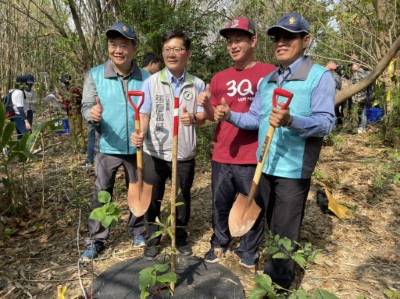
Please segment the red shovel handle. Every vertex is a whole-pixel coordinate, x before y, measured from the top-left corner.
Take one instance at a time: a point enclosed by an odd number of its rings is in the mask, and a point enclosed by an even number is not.
[[[293,93],[290,92],[286,90],[279,88],[275,88],[273,94],[272,101],[273,107],[277,108],[277,101],[276,97],[277,95],[279,96],[286,97],[287,99],[286,103],[279,109],[284,110],[286,110],[290,103],[293,97]]]
[[[128,100],[135,112],[135,121],[139,121],[140,120],[140,116],[139,112],[142,105],[143,105],[144,99],[144,92],[140,91],[128,91]],[[131,98],[132,96],[141,97],[141,99],[138,106],[135,105]]]
[[[176,137],[178,135],[179,121],[179,99],[180,98],[176,97],[174,99],[174,124],[173,133],[173,137]]]

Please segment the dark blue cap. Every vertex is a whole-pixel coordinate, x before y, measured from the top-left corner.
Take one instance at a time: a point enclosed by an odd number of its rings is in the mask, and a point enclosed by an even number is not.
[[[26,76],[23,76],[21,75],[16,77],[16,82],[19,83],[27,83],[27,79]]]
[[[113,25],[112,28],[107,30],[106,32],[106,36],[109,37],[113,32],[117,32],[122,35],[128,39],[132,40],[136,43],[138,42],[138,38],[135,32],[132,27],[126,24],[122,23],[117,23]]]
[[[270,36],[274,36],[276,34],[276,30],[278,29],[282,29],[292,33],[307,33],[307,35],[310,31],[310,25],[308,21],[301,15],[297,13],[288,13],[283,16],[283,17],[279,19],[276,25],[272,26],[267,30],[267,34]]]
[[[25,76],[26,78],[26,82],[29,84],[33,84],[35,81],[34,76],[30,74]]]

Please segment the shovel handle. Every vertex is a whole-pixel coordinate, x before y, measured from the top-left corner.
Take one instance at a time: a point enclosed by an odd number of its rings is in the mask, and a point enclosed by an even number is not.
[[[134,117],[135,123],[135,132],[140,135],[140,109],[143,104],[144,100],[144,92],[140,91],[129,91],[127,92],[128,98],[128,100],[135,112],[135,119]],[[143,164],[142,151],[142,147],[138,147],[137,150],[137,166],[141,171]],[[131,97],[141,97],[141,99],[139,103],[139,105],[134,105],[136,104],[132,101]]]
[[[178,135],[179,121],[179,99],[180,98],[176,97],[174,99],[174,124],[173,133],[173,137],[176,137]]]
[[[286,110],[288,107],[293,97],[293,93],[290,92],[286,90],[279,88],[275,88],[273,93],[272,100],[273,107],[276,108],[277,106],[277,101],[276,97],[277,95],[279,96],[286,97],[287,99],[286,103],[279,109],[284,110]]]

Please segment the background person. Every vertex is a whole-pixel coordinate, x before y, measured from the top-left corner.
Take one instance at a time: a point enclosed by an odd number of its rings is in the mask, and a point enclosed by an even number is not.
[[[337,70],[337,66],[334,62],[329,62],[325,67],[329,70],[331,71],[335,81],[335,88],[336,92],[340,91],[342,88],[342,79],[340,75],[338,74]],[[339,127],[343,125],[345,102],[343,102],[338,105],[335,106],[335,109],[336,123]]]
[[[292,245],[296,251],[297,246],[295,242],[300,242],[300,230],[311,181],[311,176],[317,162],[322,145],[324,135],[328,134],[332,130],[335,121],[334,110],[335,84],[332,75],[326,68],[313,63],[311,59],[304,54],[311,41],[309,22],[302,16],[296,13],[287,13],[276,24],[268,29],[267,33],[272,40],[275,57],[279,64],[278,70],[264,78],[261,83],[248,113],[244,114],[230,111],[228,106],[220,105],[215,117],[219,119],[229,119],[230,122],[243,128],[252,129],[259,127],[259,144],[257,153],[259,157],[269,126],[276,127],[259,185],[259,191],[264,199],[268,227],[273,235],[278,235],[282,238],[286,237],[293,241]],[[289,289],[294,278],[296,262],[291,259],[275,259],[268,255],[264,267],[264,273],[271,277],[272,281],[285,289]],[[294,94],[290,107],[285,110],[272,107],[271,99],[274,91],[278,86]]]
[[[30,74],[25,76],[26,80],[25,97],[26,95],[24,107],[26,108],[26,113],[27,119],[30,124],[30,125],[32,129],[33,121],[33,113],[35,112],[36,94],[36,93],[32,88],[35,82],[34,76]]]
[[[231,237],[228,226],[228,215],[238,193],[248,194],[254,174],[257,162],[255,153],[258,145],[257,130],[251,131],[238,128],[227,122],[221,122],[216,126],[212,163],[212,224],[214,232],[211,238],[211,249],[205,254],[204,261],[210,263],[214,263],[219,261],[231,241]],[[216,74],[211,81],[210,90],[199,95],[198,100],[205,110],[210,120],[214,120],[214,108],[224,101],[232,111],[247,112],[252,102],[260,81],[277,67],[272,65],[255,61],[253,53],[257,43],[257,38],[254,24],[248,18],[235,18],[227,24],[225,28],[219,31],[226,40],[226,48],[234,64],[233,66]],[[240,245],[235,251],[240,258],[240,265],[247,267],[254,267],[258,259],[258,249],[263,235],[264,217],[262,212],[260,217],[251,230],[240,239]],[[256,201],[259,206],[263,207],[262,199],[257,195]]]
[[[151,74],[153,74],[159,71],[161,67],[161,60],[156,54],[152,53],[146,53],[143,58],[142,64],[142,68],[147,71]]]
[[[27,117],[27,113],[28,107],[25,106],[26,102],[26,96],[25,91],[27,84],[27,80],[26,76],[18,76],[15,83],[14,88],[9,91],[12,92],[11,97],[15,113],[14,117],[9,120],[15,123],[16,127],[17,136],[17,140],[19,140],[27,133],[31,130],[31,125]]]
[[[127,90],[140,90],[144,80],[148,77],[148,73],[139,68],[134,59],[138,46],[138,38],[132,27],[123,23],[116,23],[106,33],[109,59],[103,64],[93,68],[86,74],[83,92],[82,113],[86,120],[94,124],[98,135],[98,149],[95,156],[95,189],[90,204],[90,212],[102,205],[98,200],[98,192],[102,190],[108,191],[112,196],[117,171],[122,166],[125,172],[127,183],[137,181],[136,170],[136,149],[129,141],[130,133],[135,130],[134,121],[134,111],[127,101]],[[87,249],[81,256],[82,260],[89,260],[96,257],[104,248],[104,243],[107,239],[109,234],[109,228],[105,229],[96,221],[89,218],[89,234],[86,240]],[[128,224],[128,231],[132,225],[131,217]]]
[[[196,145],[196,133],[195,126],[203,124],[206,119],[202,108],[198,107],[196,99],[199,93],[204,90],[204,82],[186,71],[185,67],[191,55],[190,45],[191,41],[184,32],[177,30],[169,30],[162,35],[162,55],[166,67],[153,75],[144,82],[142,90],[145,95],[145,101],[140,111],[141,119],[141,134],[134,132],[131,136],[132,143],[137,147],[143,145],[143,176],[145,181],[153,186],[150,206],[145,215],[136,219],[135,235],[140,237],[143,233],[147,243],[144,252],[144,257],[149,260],[153,260],[158,253],[158,246],[161,236],[149,239],[160,228],[156,223],[156,217],[160,218],[161,201],[164,195],[166,179],[171,178],[174,111],[174,98],[179,97],[179,119],[177,171],[176,189],[177,193],[176,204],[181,202],[185,204],[176,207],[176,247],[183,255],[189,255],[193,252],[187,241],[188,235],[186,229],[190,219],[191,201],[190,190],[192,186],[194,177]]]

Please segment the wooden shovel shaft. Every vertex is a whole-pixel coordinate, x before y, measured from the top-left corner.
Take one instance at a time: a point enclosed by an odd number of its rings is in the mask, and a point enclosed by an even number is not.
[[[176,190],[177,166],[178,139],[179,123],[179,98],[175,96],[174,101],[174,119],[173,136],[172,159],[171,189],[171,229],[172,233],[171,244],[172,249],[171,258],[171,272],[176,273],[176,256],[175,252],[176,248],[176,195],[177,197]],[[170,287],[173,292],[175,289],[175,283],[171,282]]]
[[[258,162],[253,178],[253,180],[249,191],[248,198],[248,203],[250,204],[254,199],[258,186],[261,176],[263,168],[264,165],[268,154],[271,143],[275,130],[274,126],[270,126],[267,133],[263,146],[262,151],[261,149],[262,160]]]

